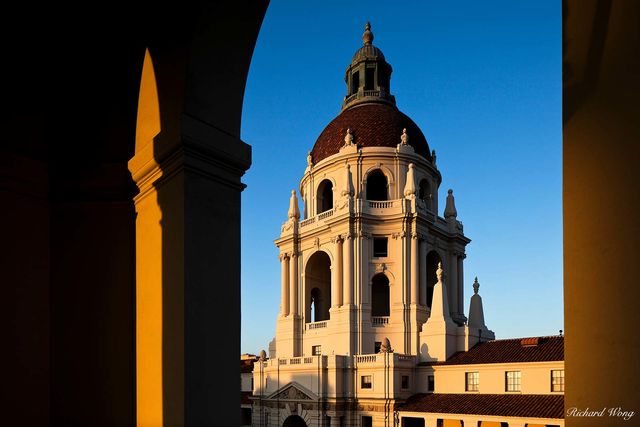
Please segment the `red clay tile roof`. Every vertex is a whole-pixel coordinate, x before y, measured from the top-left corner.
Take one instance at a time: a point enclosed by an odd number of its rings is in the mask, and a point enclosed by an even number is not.
[[[339,149],[343,146],[347,128],[350,128],[354,137],[354,142],[360,147],[372,147],[376,146],[395,147],[401,142],[402,130],[406,127],[409,138],[408,143],[414,148],[416,152],[431,161],[431,154],[425,136],[413,120],[401,112],[394,105],[370,103],[357,105],[345,110],[326,126],[318,138],[311,152],[313,162],[317,163],[323,159],[339,152]]]
[[[547,418],[564,419],[564,395],[534,395],[512,394],[450,394],[434,393],[432,394],[418,394],[411,397],[403,404],[399,406],[398,411],[417,412],[489,415],[515,417]]]
[[[456,353],[446,361],[440,362],[424,362],[419,365],[449,365],[472,364],[528,362],[561,361],[564,360],[564,336],[550,336],[520,339],[522,338],[513,339],[497,340],[480,343],[476,345],[468,351]],[[537,339],[538,345],[531,345]]]
[[[252,404],[252,402],[249,398],[251,395],[252,397],[252,392],[241,392],[241,404]]]

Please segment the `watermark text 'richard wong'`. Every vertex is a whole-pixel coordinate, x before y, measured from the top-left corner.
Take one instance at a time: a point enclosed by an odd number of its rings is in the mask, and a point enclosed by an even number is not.
[[[580,409],[575,407],[567,408],[567,417],[606,417],[604,416],[612,417],[620,417],[627,421],[631,419],[635,415],[635,411],[625,410],[619,407],[615,408],[607,408],[605,407],[599,410],[593,410],[587,407],[586,409]]]

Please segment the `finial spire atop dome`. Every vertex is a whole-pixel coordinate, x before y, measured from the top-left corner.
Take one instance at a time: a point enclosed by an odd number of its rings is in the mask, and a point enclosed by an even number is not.
[[[373,41],[374,37],[373,33],[370,31],[371,27],[371,23],[367,21],[365,25],[365,31],[362,36],[363,44],[366,45],[371,45]]]

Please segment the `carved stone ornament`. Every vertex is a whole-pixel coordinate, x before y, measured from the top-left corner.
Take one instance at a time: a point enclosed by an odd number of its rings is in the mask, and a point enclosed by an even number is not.
[[[381,264],[376,264],[375,268],[376,270],[376,272],[383,272],[387,270],[387,267],[385,263],[379,263]]]
[[[347,195],[342,197],[337,201],[337,205],[336,206],[337,210],[342,210],[348,207],[351,199],[351,197]]]
[[[353,136],[350,128],[348,128],[346,132],[345,139],[344,137],[345,146],[352,146],[354,137]]]
[[[297,388],[293,386],[289,386],[281,392],[272,398],[274,399],[297,400],[311,400],[311,398]]]
[[[290,230],[293,228],[295,220],[293,219],[289,219],[289,220],[285,222],[282,226],[282,232],[285,232]]]
[[[320,241],[319,237],[316,237],[314,240],[314,244],[317,250],[318,248],[319,250],[320,245]]]
[[[396,239],[400,238],[404,238],[406,236],[406,232],[404,231],[400,232],[398,232],[392,233],[392,238]]]
[[[406,128],[404,128],[402,132],[401,139],[401,143],[402,145],[406,145],[408,144],[409,136],[408,136]]]
[[[311,400],[311,398],[293,386],[291,385],[283,390],[272,398],[273,399],[296,400]]]

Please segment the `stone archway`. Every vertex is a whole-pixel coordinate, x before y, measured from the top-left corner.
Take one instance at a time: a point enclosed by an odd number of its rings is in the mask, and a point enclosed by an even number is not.
[[[307,427],[307,425],[303,418],[298,415],[289,415],[291,416],[287,417],[282,425],[282,427]]]

